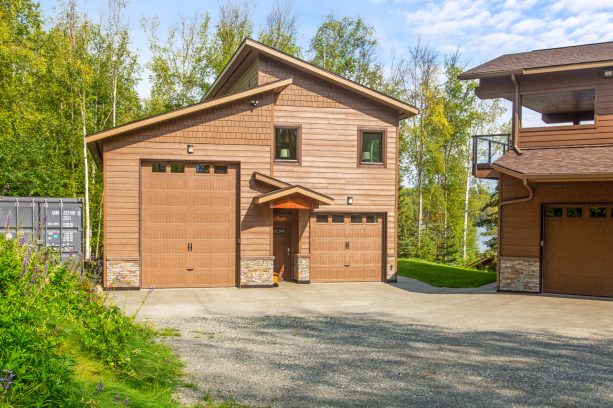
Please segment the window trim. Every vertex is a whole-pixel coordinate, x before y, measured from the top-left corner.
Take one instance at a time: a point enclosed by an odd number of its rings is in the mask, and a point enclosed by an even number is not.
[[[357,133],[357,167],[379,167],[383,168],[387,167],[387,129],[383,128],[377,128],[359,127]],[[381,132],[382,136],[382,162],[378,163],[373,163],[363,162],[361,157],[362,149],[362,145],[363,133],[371,133],[373,132]]]
[[[275,164],[292,165],[301,165],[302,161],[302,125],[293,123],[275,123],[273,127],[272,143],[272,147],[271,151],[272,155],[272,159]],[[276,132],[277,128],[297,129],[296,154],[296,160],[282,159],[276,159]]]
[[[520,105],[517,110],[519,124],[518,129],[519,133],[526,132],[530,133],[537,132],[544,132],[564,130],[598,129],[598,87],[592,86],[573,86],[571,87],[566,87],[551,89],[523,91],[519,94],[519,100],[516,102]],[[572,125],[546,126],[542,127],[522,127],[522,97],[525,95],[529,95],[542,94],[548,92],[579,91],[584,90],[594,90],[594,124]]]

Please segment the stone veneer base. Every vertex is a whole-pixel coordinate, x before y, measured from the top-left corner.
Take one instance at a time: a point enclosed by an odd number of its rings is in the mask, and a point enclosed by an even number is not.
[[[387,256],[386,267],[385,275],[386,277],[386,282],[390,283],[394,283],[397,282],[396,263],[396,259],[394,255],[389,255]]]
[[[500,262],[499,271],[499,291],[525,292],[536,293],[540,292],[540,262],[539,258],[525,257],[509,257],[501,256],[499,262]]]
[[[140,263],[138,258],[123,259],[115,258],[106,258],[106,282],[104,282],[108,289],[134,289],[140,287]]]
[[[306,284],[310,283],[310,254],[294,254],[294,258],[293,262],[294,268],[294,279],[296,283]]]
[[[240,262],[240,287],[273,287],[274,256],[250,256],[248,257],[241,257]]]

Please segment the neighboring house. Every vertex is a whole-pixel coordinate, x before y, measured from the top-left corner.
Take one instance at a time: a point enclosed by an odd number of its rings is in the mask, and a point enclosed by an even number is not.
[[[200,103],[87,136],[87,145],[104,173],[104,286],[109,287],[152,287],[273,286],[273,273],[280,274],[278,279],[303,283],[343,281],[392,281],[396,279],[398,155],[398,121],[417,114],[416,108],[249,39],[243,43]]]
[[[473,170],[476,176],[498,180],[500,201],[499,210],[498,289],[502,291],[538,292],[606,296],[613,295],[613,43],[609,42],[504,55],[461,74],[460,79],[480,79],[476,94],[481,99],[504,98],[513,103],[512,133],[507,141],[499,135],[476,136]]]

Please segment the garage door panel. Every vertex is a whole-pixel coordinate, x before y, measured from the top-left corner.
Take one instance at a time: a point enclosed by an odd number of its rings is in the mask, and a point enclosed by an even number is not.
[[[382,281],[382,249],[383,235],[381,218],[377,217],[378,222],[373,224],[359,223],[351,223],[351,215],[344,215],[343,222],[332,223],[333,218],[331,213],[327,218],[327,223],[318,222],[314,214],[311,219],[311,281],[316,282],[357,281]],[[366,220],[365,215],[361,219]]]
[[[546,206],[544,225],[543,271],[543,292],[600,296],[613,296],[613,238],[613,204],[596,204],[586,205],[574,204],[558,205],[553,204]],[[568,217],[568,208],[581,208],[583,214],[579,217]],[[591,207],[606,208],[606,216],[597,216],[590,211]],[[554,211],[547,211],[554,208],[563,210],[553,217]]]
[[[141,244],[142,262],[142,287],[187,287],[232,286],[236,285],[236,231],[237,165],[227,165],[227,174],[214,174],[212,164],[209,173],[197,173],[195,163],[184,163],[183,172],[171,173],[169,164],[163,172],[153,172],[151,163],[144,163],[142,167],[142,202],[141,206],[142,238]]]

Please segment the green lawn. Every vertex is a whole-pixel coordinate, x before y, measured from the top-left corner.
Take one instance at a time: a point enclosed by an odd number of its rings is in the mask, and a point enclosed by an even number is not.
[[[406,258],[402,258],[398,260],[398,274],[407,277],[419,280],[435,287],[462,288],[470,288],[479,287],[496,281],[496,274],[492,272],[481,271],[469,268],[440,264],[416,259]]]

